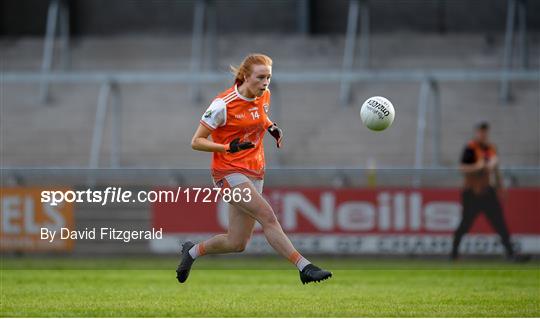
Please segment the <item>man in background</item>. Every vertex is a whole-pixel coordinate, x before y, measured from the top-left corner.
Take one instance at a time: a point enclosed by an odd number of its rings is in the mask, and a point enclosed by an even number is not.
[[[461,170],[464,175],[464,187],[462,193],[462,218],[460,226],[455,230],[451,258],[454,260],[458,258],[459,245],[464,234],[466,234],[473,224],[475,219],[481,211],[484,213],[494,229],[499,235],[506,252],[507,257],[511,260],[522,261],[527,258],[526,256],[516,257],[510,241],[510,237],[499,198],[497,193],[502,191],[502,180],[499,168],[499,161],[495,146],[489,142],[489,124],[486,122],[481,122],[476,127],[475,138],[468,143],[463,152],[461,160]],[[492,176],[494,180],[493,186],[491,180]]]

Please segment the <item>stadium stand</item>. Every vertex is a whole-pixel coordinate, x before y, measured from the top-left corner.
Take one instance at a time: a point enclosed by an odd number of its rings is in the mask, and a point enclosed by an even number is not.
[[[218,71],[226,74],[229,63],[238,62],[248,51],[263,51],[275,59],[274,102],[282,107],[274,117],[286,131],[286,143],[279,160],[272,147],[267,148],[270,166],[340,166],[363,167],[372,159],[380,166],[413,166],[417,115],[418,83],[390,82],[361,82],[353,86],[354,107],[341,107],[339,100],[339,83],[279,83],[279,71],[314,71],[340,68],[344,37],[326,36],[313,37],[264,35],[252,39],[238,34],[218,39]],[[3,103],[2,153],[4,166],[87,166],[99,87],[93,84],[52,84],[51,89],[53,100],[47,107],[38,103],[38,84],[4,84]],[[209,155],[191,151],[189,142],[198,119],[216,91],[227,88],[229,82],[204,86],[202,103],[194,103],[190,97],[190,87],[182,84],[128,84],[121,86],[121,166],[166,167],[208,167]],[[540,137],[538,126],[540,100],[537,81],[519,82],[513,85],[515,99],[507,106],[498,101],[498,82],[440,82],[442,122],[441,133],[441,165],[454,166],[463,143],[472,134],[471,126],[482,118],[493,123],[493,136],[499,147],[505,166],[534,166],[540,163]],[[488,39],[478,34],[426,35],[404,33],[399,36],[381,34],[372,37],[371,68],[437,69],[478,69],[500,67],[502,51],[502,38]],[[115,37],[78,39],[72,48],[72,70],[140,70],[166,71],[189,68],[189,38],[158,37],[146,38]],[[361,125],[358,114],[360,104],[365,98],[377,94],[386,96],[395,103],[397,117],[392,129],[380,134],[371,134]],[[4,70],[29,70],[39,68],[43,41],[31,38],[3,42]],[[530,56],[538,56],[540,48],[537,34],[531,34]],[[106,130],[101,161],[102,165],[107,166],[109,136]],[[531,59],[531,68],[538,68],[538,59]],[[426,151],[425,162],[430,163],[430,154]],[[273,45],[279,39],[283,46]],[[432,129],[428,122],[428,137]]]
[[[374,165],[378,168],[413,168],[415,164],[420,82],[416,81],[363,81],[352,84],[352,104],[346,107],[340,99],[340,81],[282,82],[279,74],[311,71],[340,72],[347,38],[343,35],[349,1],[308,1],[315,7],[310,32],[297,32],[296,1],[262,2],[267,14],[259,20],[250,19],[245,23],[258,28],[256,35],[238,33],[238,26],[219,19],[220,29],[211,53],[217,60],[212,68],[208,54],[204,55],[202,71],[216,71],[226,76],[230,64],[239,63],[248,52],[264,52],[274,59],[272,118],[285,130],[284,149],[276,151],[272,140],[268,140],[266,152],[270,168],[312,167],[365,168]],[[39,0],[26,1],[22,7],[17,0],[7,0],[2,3],[4,21],[0,49],[2,68],[0,165],[11,172],[5,175],[6,185],[42,185],[40,171],[29,171],[21,184],[16,174],[26,168],[61,168],[46,181],[81,188],[92,185],[81,170],[70,177],[66,168],[84,168],[90,165],[92,137],[95,132],[96,114],[100,84],[95,82],[50,83],[50,103],[40,104],[40,82],[4,82],[4,72],[41,72],[43,61],[47,3]],[[371,0],[370,70],[399,70],[403,72],[426,70],[502,70],[505,47],[504,25],[507,1],[480,0],[476,1],[418,1],[400,2]],[[152,7],[151,3],[121,0],[109,5],[106,15],[100,9],[104,1],[71,1],[70,14],[76,18],[71,21],[70,71],[89,74],[93,72],[170,72],[191,70],[193,1],[162,2],[161,10]],[[499,149],[503,167],[532,168],[535,174],[528,176],[526,170],[520,173],[526,185],[537,186],[540,161],[540,72],[537,81],[512,81],[512,98],[509,103],[501,103],[499,81],[439,81],[441,119],[440,166],[456,168],[463,145],[471,137],[473,125],[483,119],[493,124],[492,136]],[[190,140],[200,117],[216,93],[232,84],[224,80],[220,83],[202,84],[201,101],[194,101],[191,83],[149,83],[119,84],[121,119],[119,167],[136,167],[176,169],[202,168],[204,181],[208,182],[209,154],[191,151]],[[105,209],[83,202],[74,213],[77,228],[106,226],[110,227],[146,229],[152,224],[151,205],[141,203],[110,205]],[[395,104],[396,118],[392,128],[380,133],[373,133],[362,126],[359,115],[360,104],[372,95],[386,96]],[[156,185],[181,184],[174,176],[150,176],[118,170],[110,173],[103,183],[148,188]],[[127,245],[114,241],[77,241],[76,253],[149,253],[148,242],[143,240]],[[529,1],[528,53],[530,57],[540,57],[539,19],[533,17],[540,2]],[[253,1],[215,1],[218,11],[234,22],[245,15]],[[111,128],[115,125],[110,115],[106,117],[104,136],[98,167],[110,167]],[[431,173],[429,186],[458,186],[462,177],[450,170],[442,181],[437,172]],[[294,177],[268,180],[270,185],[313,185],[314,176]],[[434,161],[430,147],[435,132],[429,122],[429,109],[423,162],[427,166]],[[392,176],[387,175],[383,186],[417,185]],[[530,58],[527,71],[539,71],[540,59]],[[54,69],[61,72],[61,60],[55,55]],[[356,62],[349,71],[360,70],[359,53]],[[328,186],[327,180],[321,177],[319,186]],[[516,52],[513,65],[519,65],[519,56]],[[282,169],[281,178],[289,173]],[[488,5],[492,10],[480,10]]]

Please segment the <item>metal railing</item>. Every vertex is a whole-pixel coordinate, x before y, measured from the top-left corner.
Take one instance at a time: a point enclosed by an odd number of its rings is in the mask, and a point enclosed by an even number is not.
[[[301,168],[287,167],[276,169],[267,169],[265,176],[265,186],[346,188],[351,187],[434,187],[442,188],[462,186],[462,173],[457,167],[449,168],[427,168],[421,169],[392,167],[372,169],[362,169],[342,167],[333,167]],[[102,168],[98,169],[80,168],[43,168],[5,167],[0,169],[0,183],[4,186],[29,186],[74,185],[90,187],[97,187],[105,185],[121,186],[137,185],[142,186],[202,186],[212,184],[209,169],[147,168]],[[501,171],[505,187],[540,187],[540,167],[503,167]]]
[[[351,83],[366,81],[373,82],[409,82],[414,81],[420,84],[414,168],[420,168],[425,167],[423,163],[427,116],[428,111],[432,112],[431,122],[434,129],[434,136],[432,145],[433,161],[431,165],[437,167],[439,163],[440,127],[440,102],[438,82],[450,82],[499,81],[503,74],[507,80],[540,81],[540,69],[508,71],[496,70],[442,70],[368,70],[348,72],[331,71],[325,72],[284,72],[273,74],[274,90],[282,84],[289,83],[340,83],[344,81]],[[180,83],[188,85],[195,83],[219,83],[226,82],[229,78],[228,73],[206,72],[193,73],[189,72],[52,72],[47,74],[34,72],[2,72],[2,83],[96,83],[101,84],[97,107],[89,165],[92,169],[98,167],[98,163],[109,100],[111,93],[113,102],[112,109],[114,127],[112,131],[111,156],[111,166],[116,168],[119,162],[120,106],[118,91],[119,85],[141,83]],[[281,110],[278,104],[274,111],[279,114]]]

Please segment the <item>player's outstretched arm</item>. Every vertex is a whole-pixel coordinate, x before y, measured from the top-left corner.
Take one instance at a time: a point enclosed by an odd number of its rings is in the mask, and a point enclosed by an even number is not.
[[[191,143],[192,149],[200,151],[211,152],[227,152],[234,153],[243,150],[249,149],[255,146],[252,142],[241,142],[239,138],[235,139],[228,144],[224,144],[216,143],[208,139],[208,137],[211,133],[211,131],[200,123],[192,139]]]
[[[191,140],[191,145],[192,149],[199,151],[212,152],[225,152],[227,149],[227,145],[216,143],[208,139],[208,137],[211,133],[211,131],[203,125],[199,124],[199,125]]]

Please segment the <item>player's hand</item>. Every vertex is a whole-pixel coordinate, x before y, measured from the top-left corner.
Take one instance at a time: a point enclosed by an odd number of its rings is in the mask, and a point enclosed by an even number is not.
[[[477,171],[481,171],[485,169],[486,167],[486,163],[484,159],[482,159],[478,160],[475,164],[475,166],[474,166]]]
[[[243,150],[254,148],[256,146],[251,142],[240,142],[240,138],[237,138],[230,142],[229,147],[227,150],[227,152],[231,153],[235,153],[240,151]]]
[[[494,157],[490,159],[487,164],[487,168],[490,170],[494,170],[498,165],[498,158],[496,157]]]
[[[283,131],[275,124],[277,123],[273,123],[268,129],[268,131],[276,140],[276,144],[278,148],[281,148],[283,136]]]

